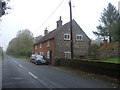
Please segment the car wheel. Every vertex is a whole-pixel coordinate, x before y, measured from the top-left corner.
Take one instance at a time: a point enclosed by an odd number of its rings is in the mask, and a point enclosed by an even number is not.
[[[43,63],[39,62],[40,65]]]
[[[38,65],[37,61],[36,60],[35,64]]]

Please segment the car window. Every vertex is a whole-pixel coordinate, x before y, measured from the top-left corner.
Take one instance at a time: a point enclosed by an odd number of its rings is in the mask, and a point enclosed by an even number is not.
[[[35,56],[39,59],[43,58],[43,56],[39,55]]]

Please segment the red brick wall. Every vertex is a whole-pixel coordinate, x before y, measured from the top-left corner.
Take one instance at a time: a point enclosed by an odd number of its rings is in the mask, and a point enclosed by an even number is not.
[[[51,39],[50,41],[49,39],[49,48],[47,45],[48,41],[44,42],[41,43],[41,47],[40,49],[40,44],[37,45],[37,49],[36,50],[34,46],[35,53],[40,54],[40,52],[43,52],[45,57],[47,57],[47,53],[48,51],[52,51],[52,63],[54,63],[55,52],[55,48],[56,44],[55,43],[55,39]]]

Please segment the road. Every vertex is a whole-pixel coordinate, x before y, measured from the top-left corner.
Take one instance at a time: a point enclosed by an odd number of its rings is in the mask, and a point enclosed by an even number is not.
[[[86,78],[79,75],[75,74],[70,71],[65,70],[49,65],[36,65],[25,60],[15,58],[5,55],[5,57],[2,64],[2,88],[113,88],[113,86],[112,84],[98,79],[99,80],[94,80],[90,78]]]

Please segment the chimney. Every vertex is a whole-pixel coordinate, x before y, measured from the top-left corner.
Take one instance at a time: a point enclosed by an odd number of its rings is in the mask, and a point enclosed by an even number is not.
[[[47,27],[44,31],[44,35],[48,34],[48,32]]]
[[[62,24],[61,15],[60,18],[57,22],[57,28],[61,26],[62,26]]]
[[[104,45],[108,43],[108,40],[106,39],[104,40],[103,41]]]

